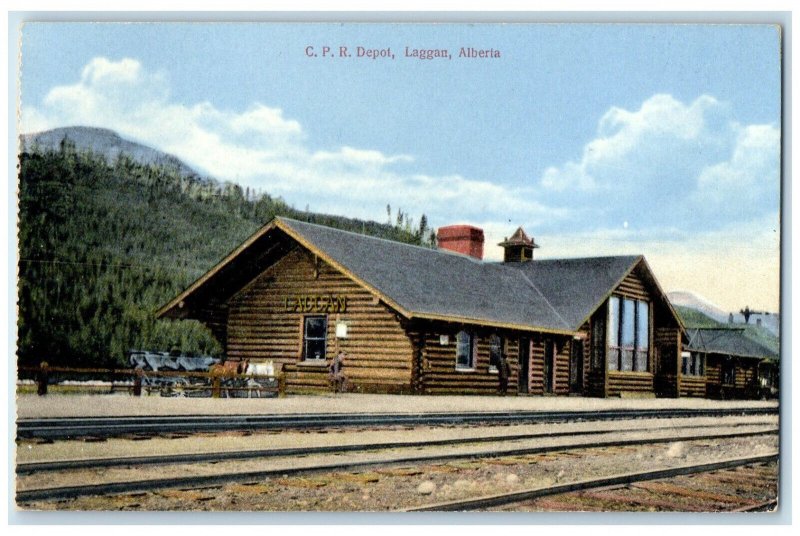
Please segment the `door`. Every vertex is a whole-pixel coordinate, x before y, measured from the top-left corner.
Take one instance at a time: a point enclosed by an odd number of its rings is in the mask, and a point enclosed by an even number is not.
[[[583,390],[583,357],[584,349],[582,340],[573,339],[571,348],[570,365],[570,393],[575,394],[582,394]]]
[[[529,372],[530,350],[530,340],[527,338],[520,338],[519,343],[519,362],[518,385],[518,392],[522,394],[529,394]]]
[[[548,339],[545,343],[544,368],[544,385],[543,387],[544,393],[553,393],[555,385],[555,357],[556,351],[554,342]]]

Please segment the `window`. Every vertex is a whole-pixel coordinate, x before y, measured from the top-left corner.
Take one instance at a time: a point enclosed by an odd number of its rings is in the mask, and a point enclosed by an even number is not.
[[[701,376],[705,375],[705,360],[703,355],[695,352],[692,353],[688,352],[682,352],[682,362],[681,371],[683,375],[690,376]]]
[[[684,352],[680,355],[682,356],[681,371],[684,376],[704,376],[706,372],[705,359],[702,354],[698,354],[697,352]]]
[[[490,359],[489,372],[497,372],[499,368],[502,358],[503,340],[498,334],[492,334],[490,337]]]
[[[456,339],[456,368],[461,369],[474,369],[474,338],[472,334],[463,330],[458,332]]]
[[[303,358],[306,360],[325,360],[326,352],[327,320],[327,316],[306,316],[304,322],[303,349]]]
[[[642,301],[636,301],[636,338],[634,364],[634,371],[648,371],[649,342],[649,303]]]
[[[608,371],[647,371],[649,367],[649,302],[611,295],[609,299],[608,316]]]

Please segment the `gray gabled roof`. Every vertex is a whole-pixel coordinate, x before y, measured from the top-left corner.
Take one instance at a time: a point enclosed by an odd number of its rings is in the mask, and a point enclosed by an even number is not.
[[[567,324],[576,328],[580,326],[614,288],[642,258],[641,256],[612,256],[605,257],[539,260],[529,262],[508,264],[524,273],[547,299],[551,306],[555,308]]]
[[[406,244],[282,217],[278,217],[257,232],[182,293],[159,310],[158,316],[171,316],[197,293],[216,286],[238,271],[236,261],[254,247],[264,247],[264,240],[281,231],[367,288],[407,318],[437,319],[560,333],[574,333],[625,276],[644,259],[640,256],[627,256],[533,261],[522,263],[499,263],[485,262],[457,253]]]
[[[540,293],[529,283],[521,272],[498,264],[482,262],[466,255],[411,245],[280,217],[283,224],[348,272],[393,301],[405,311],[415,316],[451,317],[459,319],[542,328],[558,331],[571,331],[572,326],[568,325]]]
[[[743,329],[729,328],[696,328],[687,330],[688,342],[685,348],[689,351],[694,351],[706,353],[713,353],[744,357],[777,359],[779,355],[768,348],[747,337]]]
[[[623,277],[641,260],[641,256],[630,256],[572,259],[503,264],[483,262],[465,255],[400,243],[303,222],[282,218],[282,222],[350,272],[393,300],[405,310],[416,314],[454,317],[558,330],[575,331]]]

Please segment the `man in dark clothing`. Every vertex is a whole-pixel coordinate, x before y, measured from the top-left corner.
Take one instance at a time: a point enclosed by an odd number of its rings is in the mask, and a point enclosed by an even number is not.
[[[503,396],[507,395],[509,378],[510,374],[510,366],[506,354],[501,352],[498,367],[499,393]]]

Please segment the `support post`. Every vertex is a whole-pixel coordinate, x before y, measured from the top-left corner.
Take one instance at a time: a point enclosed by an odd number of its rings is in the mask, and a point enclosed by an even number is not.
[[[40,396],[44,396],[48,393],[49,373],[49,367],[48,362],[44,361],[40,363],[40,369],[37,376],[37,394]]]
[[[133,392],[133,396],[140,397],[142,392],[143,370],[140,366],[135,369]]]

